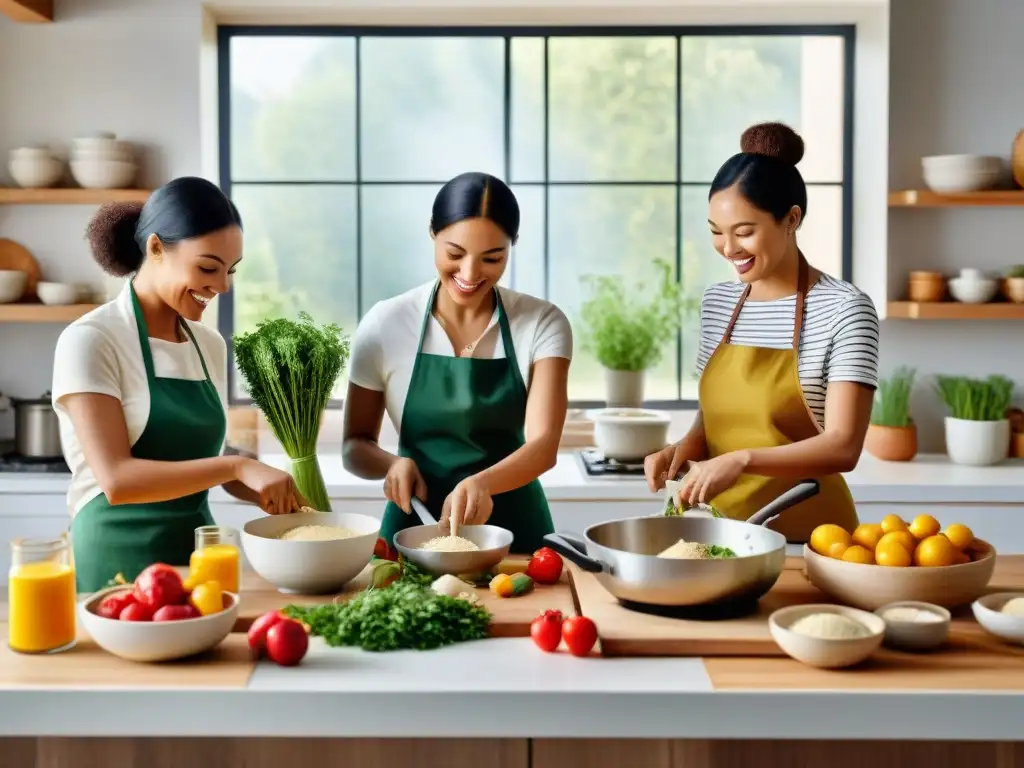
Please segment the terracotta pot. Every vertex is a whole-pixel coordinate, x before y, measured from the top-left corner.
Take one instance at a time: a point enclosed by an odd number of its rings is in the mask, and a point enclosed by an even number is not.
[[[1014,179],[1020,187],[1024,187],[1024,128],[1017,133],[1012,146],[1011,161],[1011,171]]]
[[[939,302],[945,299],[947,286],[946,277],[941,273],[936,272],[912,271],[909,276],[908,283],[908,300],[916,302]]]
[[[1024,458],[1024,433],[1014,433],[1011,437],[1011,443],[1010,456],[1014,458]]]
[[[1003,280],[1003,294],[1006,299],[1014,303],[1024,303],[1024,277],[1010,277]]]
[[[917,454],[918,450],[916,425],[912,424],[906,427],[894,427],[882,426],[871,424],[868,429],[863,448],[874,457],[884,461],[903,462],[912,460]]]

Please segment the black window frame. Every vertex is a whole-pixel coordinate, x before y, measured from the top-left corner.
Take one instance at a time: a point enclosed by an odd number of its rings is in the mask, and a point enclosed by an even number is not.
[[[218,30],[218,167],[220,188],[230,197],[233,185],[257,186],[283,183],[275,179],[235,182],[231,175],[231,40],[237,37],[355,37],[355,106],[356,181],[283,181],[294,186],[324,184],[356,186],[356,261],[357,315],[361,318],[368,307],[362,306],[362,243],[360,214],[361,188],[365,185],[441,185],[445,181],[367,181],[362,178],[360,155],[360,127],[361,83],[359,61],[360,37],[504,37],[505,76],[504,81],[504,177],[506,182],[544,188],[545,210],[549,210],[549,189],[558,186],[657,186],[676,188],[676,241],[675,268],[677,281],[682,273],[683,236],[680,203],[684,187],[707,186],[708,182],[682,181],[682,140],[681,48],[683,38],[698,36],[738,37],[747,36],[842,37],[844,44],[842,181],[838,182],[808,182],[808,186],[840,187],[843,228],[841,243],[842,279],[853,280],[853,173],[854,93],[856,26],[852,24],[810,24],[806,25],[686,25],[641,26],[497,26],[477,25],[436,27],[398,26],[219,25]],[[546,108],[544,120],[544,180],[540,182],[512,182],[511,177],[511,39],[518,37],[544,38],[544,102],[548,105],[548,39],[574,36],[585,37],[675,37],[677,46],[676,87],[676,172],[674,181],[604,181],[570,182],[550,181],[548,137],[550,114]],[[232,290],[218,298],[218,329],[226,340],[228,352],[227,386],[230,405],[250,405],[251,399],[236,396],[232,335],[234,331],[234,295]],[[669,410],[694,409],[698,402],[683,399],[683,347],[681,329],[677,334],[676,376],[678,399],[645,401],[646,406]],[[549,290],[550,264],[550,244],[548,215],[543,224],[545,295]],[[570,408],[604,407],[604,401],[571,401]],[[342,408],[343,400],[332,400],[328,408]]]

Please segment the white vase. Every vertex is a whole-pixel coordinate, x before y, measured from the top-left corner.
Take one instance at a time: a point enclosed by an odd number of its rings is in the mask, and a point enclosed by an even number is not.
[[[1009,420],[987,421],[977,421],[945,417],[945,436],[947,452],[953,463],[974,466],[988,466],[1000,463],[1008,458],[1011,432]]]
[[[613,370],[605,368],[604,372],[605,378],[606,402],[609,407],[641,407],[644,399],[644,391],[645,371],[637,371]]]

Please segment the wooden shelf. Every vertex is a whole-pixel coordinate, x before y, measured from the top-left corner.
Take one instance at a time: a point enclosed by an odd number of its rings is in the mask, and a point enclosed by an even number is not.
[[[13,303],[9,304],[0,304],[0,323],[70,323],[97,307],[93,304],[55,305],[46,305],[39,303]]]
[[[62,205],[100,205],[113,202],[145,202],[151,194],[150,190],[132,189],[121,190],[107,189],[58,188],[36,189],[27,189],[0,187],[0,204],[39,204]]]
[[[935,320],[1024,320],[1024,304],[997,302],[982,304],[969,304],[951,301],[947,302],[922,302],[896,301],[887,304],[887,319]]]
[[[27,23],[48,23],[53,21],[53,0],[0,0],[0,14],[5,15],[16,22]]]
[[[925,208],[948,207],[989,207],[1024,206],[1024,190],[1000,190],[953,194],[941,194],[925,190],[904,190],[889,193],[888,203],[890,207],[910,207]]]

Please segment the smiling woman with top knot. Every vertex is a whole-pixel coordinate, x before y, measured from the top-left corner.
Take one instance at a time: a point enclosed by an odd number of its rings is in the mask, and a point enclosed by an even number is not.
[[[770,525],[793,542],[805,542],[816,525],[834,522],[852,532],[858,521],[851,495],[841,473],[853,469],[861,453],[877,380],[879,325],[873,302],[852,284],[812,268],[798,246],[797,231],[808,213],[806,186],[797,166],[804,153],[803,141],[791,128],[779,123],[764,123],[747,128],[741,139],[741,152],[728,159],[716,174],[710,189],[708,222],[715,249],[734,266],[739,281],[712,285],[705,291],[701,306],[699,412],[689,432],[678,442],[645,459],[645,473],[652,492],[664,487],[666,481],[686,471],[679,495],[683,503],[708,502],[726,517],[744,520],[802,480],[815,478],[821,493],[793,507]]]

